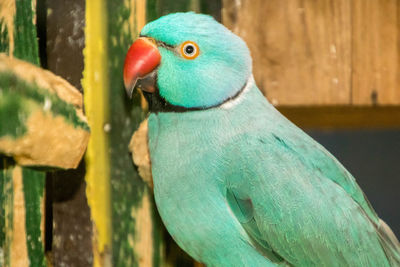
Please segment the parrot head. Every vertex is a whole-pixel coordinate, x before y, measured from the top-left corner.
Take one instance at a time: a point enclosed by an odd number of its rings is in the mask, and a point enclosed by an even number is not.
[[[142,90],[150,106],[150,111],[156,112],[160,111],[199,110],[217,106],[238,94],[244,87],[252,71],[252,65],[250,53],[244,41],[215,20],[210,16],[189,12],[171,14],[160,18],[144,26],[140,33],[140,37],[129,47],[124,66],[124,82],[128,95],[131,96],[134,89],[138,88]]]

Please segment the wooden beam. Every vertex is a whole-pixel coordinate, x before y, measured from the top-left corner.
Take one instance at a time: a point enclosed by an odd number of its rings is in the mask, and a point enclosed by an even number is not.
[[[347,106],[325,107],[293,107],[283,106],[277,108],[281,113],[298,126],[303,129],[383,129],[400,129],[400,107],[387,106],[383,107],[371,107],[367,106],[355,107]]]
[[[109,141],[105,128],[109,123],[109,118],[110,114],[108,105],[109,95],[108,53],[107,46],[107,9],[105,0],[95,1],[87,0],[86,4],[85,37],[84,62],[84,70],[82,83],[84,90],[84,100],[85,108],[91,130],[91,136],[85,157],[86,161],[86,176],[85,178],[87,186],[86,190],[88,202],[91,210],[91,216],[93,224],[93,267],[112,266],[111,259],[111,246],[112,234],[111,221],[110,170]]]
[[[163,265],[161,246],[163,243],[161,235],[162,230],[161,223],[157,215],[151,192],[139,176],[136,169],[132,163],[128,148],[130,137],[146,114],[141,108],[140,95],[135,93],[133,100],[129,100],[126,95],[121,77],[124,60],[127,50],[137,36],[140,29],[145,23],[147,1],[90,1],[86,0],[86,46],[84,52],[85,67],[83,84],[85,95],[85,106],[92,131],[92,135],[86,157],[86,167],[87,196],[95,228],[93,242],[94,266],[158,266]]]
[[[400,1],[394,0],[377,1],[359,0],[351,0],[352,10],[352,69],[352,104],[357,105],[400,105]]]
[[[90,210],[86,199],[85,164],[82,160],[77,169],[65,170],[48,173],[46,179],[46,231],[48,235],[46,242],[47,253],[52,255],[53,266],[93,266],[92,236],[93,224],[90,217]],[[47,56],[47,66],[49,70],[65,79],[82,92],[81,84],[83,68],[83,49],[85,45],[84,27],[85,23],[85,0],[55,0],[49,1],[41,0],[38,4],[38,19],[43,19],[43,29],[38,31],[39,39],[43,41],[44,47],[44,52]],[[42,3],[41,11],[39,4]]]

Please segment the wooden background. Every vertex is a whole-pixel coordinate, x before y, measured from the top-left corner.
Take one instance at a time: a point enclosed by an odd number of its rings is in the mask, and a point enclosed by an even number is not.
[[[340,0],[336,1],[324,0],[309,1],[299,0],[264,0],[223,0],[222,22],[246,41],[252,52],[254,63],[254,75],[260,87],[273,104],[281,106],[308,106],[345,105],[365,106],[378,105],[400,105],[399,32],[400,19],[399,14],[399,1],[395,0],[374,1],[370,0]]]

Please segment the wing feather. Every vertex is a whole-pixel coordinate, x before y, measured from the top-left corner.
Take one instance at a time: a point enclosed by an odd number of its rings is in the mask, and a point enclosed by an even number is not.
[[[235,166],[240,166],[230,178],[227,196],[231,195],[229,203],[236,216],[262,253],[275,262],[284,261],[294,265],[305,266],[327,265],[332,266],[400,266],[399,246],[393,240],[380,222],[378,217],[352,176],[332,155],[310,137],[290,122],[279,113],[275,112],[272,119],[274,126],[249,135],[245,133],[232,143],[245,145],[240,148],[241,156],[236,155],[231,161],[236,162]]]

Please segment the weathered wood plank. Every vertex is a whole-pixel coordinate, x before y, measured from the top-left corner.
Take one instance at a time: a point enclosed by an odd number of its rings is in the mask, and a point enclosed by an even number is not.
[[[42,221],[44,215],[41,209],[36,209],[37,206],[43,204],[43,191],[44,173],[26,170],[12,162],[2,156],[1,172],[0,179],[2,179],[4,196],[1,203],[3,216],[0,216],[3,220],[1,224],[5,226],[3,229],[4,241],[2,248],[5,255],[4,266],[45,266],[46,262],[44,255],[44,246],[42,237],[44,233]],[[6,52],[12,57],[23,59],[35,64],[39,63],[36,35],[34,1],[28,0],[14,1],[2,1],[0,4],[0,52]],[[29,208],[30,203],[26,203],[26,199],[34,201],[33,205],[34,209]],[[26,179],[31,179],[29,186],[23,184]],[[3,82],[2,92],[10,88],[5,88]],[[25,127],[19,127],[22,134]],[[21,125],[18,119],[15,125]],[[2,81],[4,82],[5,75],[2,75]],[[1,114],[0,117],[4,118],[5,114]],[[5,124],[0,124],[2,129]],[[22,107],[20,103],[21,109],[29,107]],[[20,108],[17,112],[22,112]],[[14,99],[18,102],[20,99]]]
[[[93,266],[92,233],[92,222],[90,218],[90,210],[86,199],[85,164],[82,160],[77,169],[66,170],[49,173],[47,177],[46,188],[47,209],[46,213],[47,225],[47,233],[51,234],[46,241],[46,249],[50,251],[55,266]],[[48,9],[42,10],[43,15],[42,19],[46,20],[44,32],[39,31],[39,38],[46,39],[47,66],[49,70],[65,79],[82,92],[81,82],[83,69],[83,50],[85,43],[84,36],[85,14],[85,0],[59,0],[45,1]],[[38,5],[38,20],[40,14]]]
[[[44,254],[43,240],[44,236],[43,189],[45,174],[42,172],[35,171],[15,165],[10,159],[3,158],[0,164],[1,196],[1,209],[0,224],[2,232],[0,242],[1,248],[0,266],[8,266],[6,267],[19,266],[23,267],[34,266],[43,267],[47,265]]]
[[[89,129],[82,111],[82,96],[78,91],[65,81],[49,72],[17,59],[12,59],[0,53],[0,88],[3,92],[0,96],[0,122],[2,126],[0,130],[0,152],[14,158],[18,164],[26,166],[42,166],[64,168],[73,168],[77,166],[84,153],[89,136]]]
[[[132,104],[127,98],[123,87],[122,76],[123,63],[126,51],[137,36],[139,30],[145,23],[147,5],[145,1],[86,1],[86,47],[84,52],[85,60],[84,82],[85,100],[85,106],[90,124],[92,128],[92,136],[86,158],[87,166],[87,195],[95,227],[94,236],[94,266],[162,266],[161,247],[161,223],[156,214],[155,206],[150,192],[139,176],[131,161],[128,148],[129,138],[145,115],[140,104],[140,94],[135,94]]]
[[[46,213],[46,217],[50,216],[49,220],[47,233],[53,237],[45,239],[50,243],[46,243],[47,249],[51,251],[54,266],[93,266],[92,233],[92,222],[90,216],[90,211],[86,197],[86,185],[84,179],[85,172],[84,162],[82,162],[77,169],[64,171],[60,171],[49,173],[47,177],[46,199],[50,198],[48,203],[52,209],[52,215]]]
[[[21,167],[17,166],[13,166],[11,171],[12,189],[12,205],[7,207],[12,207],[12,210],[7,211],[6,213],[11,214],[12,212],[12,221],[9,223],[12,224],[11,232],[7,232],[8,235],[10,235],[10,253],[9,266],[15,266],[28,267],[30,258],[28,256],[28,247],[27,249],[28,237],[27,239],[28,233],[26,227],[26,208],[25,210],[26,203],[24,197],[23,185],[22,176],[22,171]],[[37,225],[31,225],[37,229]]]
[[[158,18],[163,15],[176,12],[183,12],[190,11],[212,15],[216,20],[221,21],[221,0],[147,0],[147,20],[148,22]]]
[[[85,38],[84,61],[84,70],[82,83],[84,90],[84,101],[86,113],[91,130],[91,136],[85,157],[86,165],[86,192],[93,222],[93,266],[111,266],[111,230],[110,165],[108,151],[109,147],[109,143],[107,135],[104,129],[108,127],[109,111],[107,103],[109,96],[109,88],[108,61],[106,22],[107,18],[106,5],[105,1],[86,1]]]
[[[39,64],[38,49],[38,45],[36,39],[36,23],[35,12],[36,0],[9,0],[9,1],[0,1],[0,52],[6,52],[10,55],[27,61],[37,65]]]
[[[1,175],[3,196],[0,203],[2,216],[0,216],[2,228],[1,242],[4,258],[4,266],[46,266],[46,260],[44,250],[44,195],[45,172],[22,167],[16,164],[52,167],[70,168],[75,166],[73,149],[81,140],[74,140],[68,150],[59,149],[73,139],[75,135],[69,135],[68,127],[73,131],[83,129],[88,140],[88,127],[82,114],[82,98],[79,92],[60,78],[48,72],[24,62],[1,55],[0,60],[0,85],[2,93],[0,99],[0,111],[1,153],[13,157],[15,161],[2,156]],[[0,51],[8,53],[10,57],[16,57],[35,64],[39,64],[39,60],[36,27],[36,0],[22,0],[20,1],[1,1],[0,6]],[[85,150],[85,143],[80,152]],[[78,155],[77,163],[82,155]]]
[[[124,1],[107,1],[107,8],[109,16],[108,25],[108,50],[111,60],[108,65],[110,76],[109,86],[110,93],[113,97],[109,99],[110,111],[112,115],[109,120],[110,128],[109,134],[111,167],[111,179],[113,230],[112,250],[114,266],[159,266],[163,264],[163,259],[161,253],[162,242],[161,235],[161,222],[158,218],[153,198],[151,193],[139,176],[137,170],[132,164],[128,147],[130,137],[146,114],[141,107],[139,93],[134,97],[133,103],[128,100],[125,93],[121,77],[125,57],[127,49],[132,43],[146,22],[146,1],[133,1],[127,5]],[[118,12],[119,18],[114,17]]]
[[[0,266],[10,266],[11,256],[11,247],[13,224],[13,182],[12,173],[14,165],[12,161],[8,158],[2,157],[0,160]]]
[[[400,7],[400,1],[396,0],[374,1],[352,0],[352,30],[353,34],[352,43],[352,65],[353,69],[352,76],[352,103],[356,105],[400,105],[400,15],[399,11]]]
[[[257,0],[253,1],[245,0],[239,1],[223,0],[222,22],[246,41],[252,53],[254,74],[259,87],[271,102],[276,105],[325,105],[350,104],[351,54],[350,40],[351,36],[351,2],[346,0],[332,1],[327,0],[307,1],[299,0],[287,1],[275,0],[267,1]]]
[[[44,252],[44,237],[45,233],[44,224],[45,220],[44,205],[44,200],[45,196],[44,193],[45,179],[46,173],[37,171],[27,168],[22,168],[22,177],[25,206],[25,222],[27,245],[27,249],[29,256],[29,266],[36,267],[46,267],[46,260]],[[23,218],[22,216],[18,218]],[[19,230],[14,230],[15,232]]]
[[[363,129],[387,129],[400,128],[400,107],[394,106],[377,107],[359,106],[350,106],[304,107],[282,106],[277,109],[290,120],[303,129]]]

